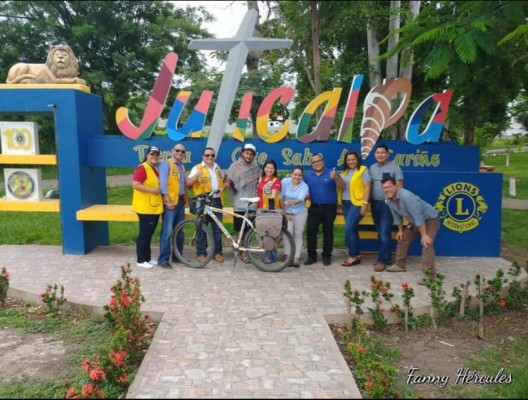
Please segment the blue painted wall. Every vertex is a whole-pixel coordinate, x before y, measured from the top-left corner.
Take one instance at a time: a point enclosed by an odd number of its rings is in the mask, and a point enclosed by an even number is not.
[[[133,141],[121,135],[104,134],[102,124],[102,102],[99,96],[71,89],[0,89],[0,114],[24,114],[47,113],[55,116],[63,240],[63,250],[65,254],[84,254],[98,246],[109,245],[108,222],[77,222],[75,215],[77,211],[90,205],[107,203],[105,168],[112,166],[135,167],[140,163],[148,146],[156,145],[164,151],[164,158],[168,157],[175,142],[164,136],[153,136],[149,140]],[[448,256],[500,256],[501,206],[502,175],[495,173],[479,173],[479,149],[475,146],[461,146],[453,142],[430,143],[417,146],[401,141],[385,141],[392,151],[391,158],[404,170],[405,180],[404,186],[435,206],[445,193],[445,213],[435,246],[437,255]],[[349,144],[332,141],[304,144],[294,140],[287,140],[273,144],[266,143],[259,139],[251,139],[258,151],[257,162],[262,165],[266,159],[274,159],[281,169],[290,169],[295,165],[302,165],[306,170],[310,168],[310,153],[322,152],[328,166],[341,169],[342,154],[350,149],[359,151],[359,140]],[[222,168],[227,168],[238,156],[242,143],[233,139],[225,139],[220,148],[217,161]],[[182,142],[188,150],[185,161],[189,168],[200,161],[207,140],[187,138]],[[458,183],[460,187],[473,187],[482,198],[449,188]],[[362,250],[377,250],[377,245],[371,241],[363,241]],[[411,248],[410,254],[420,254],[418,239]],[[446,225],[466,228],[472,226],[470,230],[456,231]],[[372,153],[364,164],[368,166],[375,161]]]

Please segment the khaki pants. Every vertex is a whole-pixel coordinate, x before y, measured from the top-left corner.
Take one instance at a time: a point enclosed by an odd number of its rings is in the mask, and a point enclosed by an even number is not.
[[[425,225],[427,234],[432,238],[433,244],[426,248],[422,246],[422,271],[434,270],[435,266],[434,260],[435,256],[434,248],[434,240],[439,228],[439,218],[427,219]],[[404,227],[402,240],[397,243],[395,258],[395,264],[403,268],[405,268],[407,257],[409,247],[416,236],[420,236],[419,229],[413,225],[409,227]]]

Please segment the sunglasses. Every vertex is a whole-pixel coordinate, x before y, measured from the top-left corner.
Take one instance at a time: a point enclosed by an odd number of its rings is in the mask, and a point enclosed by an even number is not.
[[[172,150],[177,153],[181,153],[184,154],[187,152],[184,150],[176,149]]]
[[[204,154],[205,157],[213,157],[214,159],[215,155],[216,154]]]

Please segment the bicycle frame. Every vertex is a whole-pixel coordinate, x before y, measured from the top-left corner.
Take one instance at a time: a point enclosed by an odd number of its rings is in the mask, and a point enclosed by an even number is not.
[[[247,224],[251,229],[255,230],[255,228],[251,221],[246,217],[248,214],[248,208],[243,216],[235,213],[218,208],[206,205],[204,209],[204,214],[201,216],[208,215],[220,229],[224,235],[228,238],[231,243],[231,245],[235,251],[244,251],[261,252],[263,253],[267,251],[263,249],[254,249],[256,248],[249,249],[244,247],[240,245],[243,237],[246,225]],[[243,220],[241,228],[238,236],[238,240],[236,241],[215,214],[214,215],[215,211],[224,215],[230,215],[234,218],[242,218]]]

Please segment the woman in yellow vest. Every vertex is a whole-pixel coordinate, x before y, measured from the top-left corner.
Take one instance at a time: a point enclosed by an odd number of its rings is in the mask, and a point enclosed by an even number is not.
[[[151,268],[157,263],[151,259],[151,240],[157,226],[160,216],[163,211],[163,204],[160,190],[159,179],[159,173],[156,165],[159,159],[160,151],[158,147],[152,146],[148,148],[145,158],[142,163],[135,170],[133,176],[133,191],[132,210],[137,213],[139,220],[139,234],[136,242],[137,266],[143,268]]]
[[[339,175],[345,184],[344,189],[340,189],[338,195],[338,203],[341,203],[345,220],[345,240],[348,250],[348,257],[343,261],[341,265],[347,267],[359,264],[361,262],[360,247],[360,241],[358,227],[360,221],[366,213],[369,202],[371,187],[371,179],[367,168],[361,165],[361,159],[357,152],[353,151],[349,151],[344,155],[345,166],[344,170]]]

